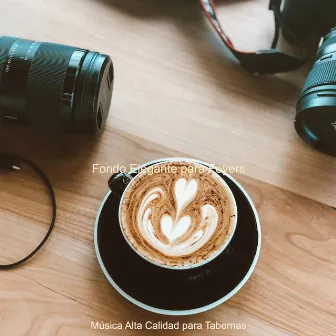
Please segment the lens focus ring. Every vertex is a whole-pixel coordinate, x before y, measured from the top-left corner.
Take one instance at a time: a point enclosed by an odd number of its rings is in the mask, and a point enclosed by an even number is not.
[[[46,125],[51,125],[55,131],[59,131],[63,128],[61,115],[62,107],[62,100],[59,98],[62,96],[65,76],[70,59],[76,48],[67,46],[48,43],[43,43],[37,51],[32,62],[27,85],[27,107],[29,118],[29,125],[36,128],[42,128]]]
[[[324,84],[332,84],[336,83],[336,59],[332,60],[330,60],[320,61],[316,63],[309,75],[305,83],[303,91],[304,92],[313,87],[316,86]]]

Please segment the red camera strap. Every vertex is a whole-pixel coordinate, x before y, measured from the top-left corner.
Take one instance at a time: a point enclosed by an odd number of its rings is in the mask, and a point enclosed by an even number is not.
[[[203,9],[207,17],[224,43],[231,51],[239,61],[245,70],[252,73],[261,74],[270,74],[293,71],[302,67],[305,62],[305,58],[299,58],[282,52],[275,49],[278,40],[280,25],[283,29],[287,29],[282,21],[280,12],[281,0],[271,0],[269,9],[274,11],[275,19],[275,37],[272,45],[272,49],[266,50],[261,50],[254,52],[246,52],[238,50],[235,48],[233,43],[223,29],[218,18],[214,0],[200,0]],[[295,43],[302,51],[302,48],[299,42],[288,29],[287,32],[292,36]]]

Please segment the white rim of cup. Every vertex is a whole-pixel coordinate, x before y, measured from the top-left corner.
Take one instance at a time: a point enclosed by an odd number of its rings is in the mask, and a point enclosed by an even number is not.
[[[156,262],[144,256],[134,248],[134,247],[129,241],[124,232],[121,222],[121,209],[124,198],[125,192],[130,188],[132,184],[136,182],[136,177],[127,185],[120,200],[118,215],[120,229],[122,233],[125,240],[132,249],[136,253],[143,259],[148,262],[156,266],[168,269],[177,271],[182,270],[194,269],[205,265],[213,260],[217,257],[224,251],[231,241],[234,235],[236,229],[238,218],[238,211],[236,201],[234,196],[230,188],[217,172],[210,168],[208,164],[200,163],[200,161],[190,159],[174,158],[169,159],[165,159],[159,162],[153,164],[149,163],[141,166],[131,171],[130,173],[133,173],[137,171],[142,167],[151,166],[158,166],[162,164],[177,162],[181,162],[192,163],[200,165],[205,165],[215,175],[215,179],[219,182],[226,191],[229,197],[231,198],[232,208],[235,216],[230,221],[230,226],[231,230],[230,235],[221,249],[209,258],[195,265],[175,266],[164,265]],[[142,172],[145,174],[145,171]]]
[[[258,213],[252,200],[244,188],[229,174],[225,174],[243,193],[248,201],[253,211],[256,220],[258,235],[258,244],[254,259],[248,271],[245,276],[237,286],[229,293],[220,299],[212,303],[202,307],[186,310],[178,310],[178,311],[156,308],[141,302],[135,299],[122,290],[112,278],[105,267],[100,254],[98,243],[98,231],[99,219],[103,208],[112,191],[108,191],[97,213],[94,232],[94,243],[96,255],[100,266],[105,276],[109,282],[115,289],[117,292],[130,302],[141,308],[151,312],[163,315],[176,316],[184,316],[198,314],[212,309],[220,305],[228,300],[240,290],[251,276],[255,268],[260,254],[261,244],[261,228]],[[161,162],[162,161],[174,159],[175,158],[164,158],[149,162],[140,166],[138,169],[145,166]],[[193,160],[204,164],[210,166],[207,163],[199,160]]]

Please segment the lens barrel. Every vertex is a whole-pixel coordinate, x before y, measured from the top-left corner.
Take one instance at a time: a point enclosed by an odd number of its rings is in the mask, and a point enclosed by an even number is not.
[[[0,41],[0,124],[11,123],[31,127],[35,129],[58,132],[83,133],[93,134],[98,133],[102,130],[109,112],[113,89],[114,73],[112,61],[109,56],[76,47],[21,39],[13,37],[1,36]]]
[[[297,105],[297,111],[295,123],[295,127],[301,138],[311,146],[325,153],[336,156],[336,29],[333,29],[324,39],[317,53],[317,59],[305,83],[304,87]]]

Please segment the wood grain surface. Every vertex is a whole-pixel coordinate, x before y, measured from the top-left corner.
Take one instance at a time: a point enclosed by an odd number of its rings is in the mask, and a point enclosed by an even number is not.
[[[128,335],[167,334],[213,335],[336,335],[336,159],[310,149],[300,140],[293,129],[296,102],[309,68],[286,75],[258,77],[245,73],[224,50],[204,19],[197,0],[125,0],[121,1],[87,0],[1,0],[1,6],[0,34],[75,45],[111,54],[115,65],[115,90],[109,118],[104,132],[100,137],[93,139],[70,135],[58,137],[50,134],[37,134],[25,129],[5,128],[0,130],[0,151],[22,154],[38,163],[53,181],[58,202],[58,216],[55,230],[46,246],[34,259],[17,269],[0,272],[0,336],[19,336]],[[259,261],[251,278],[233,298],[211,311],[190,317],[173,317],[159,316],[145,311],[128,302],[115,291],[105,278],[98,265],[93,246],[94,223],[98,208],[107,191],[108,174],[92,173],[92,165],[130,165],[170,156],[194,157],[218,165],[244,166],[245,173],[234,176],[246,189],[255,203],[260,216],[262,231],[262,247]],[[51,209],[46,190],[28,168],[16,173],[0,173],[0,263],[14,261],[28,253],[46,232]],[[272,14],[267,11],[268,0],[252,0],[248,1],[217,1],[223,23],[238,47],[252,50],[269,47],[273,32]],[[202,330],[165,332],[128,330],[100,331],[91,329],[91,321],[114,323],[161,321],[200,323],[207,321],[227,323],[246,323],[247,329],[220,331]]]

